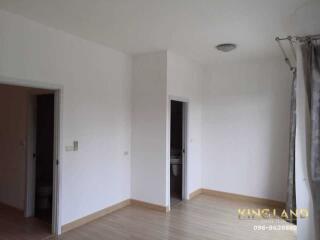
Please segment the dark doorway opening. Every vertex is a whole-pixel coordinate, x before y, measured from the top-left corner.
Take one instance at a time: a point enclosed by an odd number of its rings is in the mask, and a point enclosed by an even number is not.
[[[170,136],[170,188],[171,206],[172,206],[180,202],[183,198],[183,162],[184,146],[183,135],[184,137],[183,130],[183,116],[184,118],[183,109],[183,102],[171,100],[171,113]]]
[[[54,142],[54,94],[47,94],[43,95],[38,95],[36,101],[37,108],[36,115],[36,151],[35,155],[36,163],[35,209],[35,217],[45,221],[51,224],[52,220],[52,213],[53,181],[53,162],[54,148],[53,150]]]
[[[4,239],[11,240],[15,239],[38,240],[44,239],[50,236],[52,232],[56,217],[53,213],[54,206],[53,201],[54,192],[53,187],[54,172],[55,124],[55,107],[56,91],[54,90],[0,84],[0,110],[2,114],[0,120],[0,167],[1,171],[0,178],[0,239]]]

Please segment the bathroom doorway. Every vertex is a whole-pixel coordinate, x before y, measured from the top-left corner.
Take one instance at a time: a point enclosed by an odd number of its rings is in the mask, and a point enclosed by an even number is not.
[[[60,90],[42,89],[29,87],[28,106],[28,122],[27,141],[26,178],[25,201],[25,207],[24,216],[30,219],[34,218],[46,224],[49,228],[49,233],[57,234],[59,230],[58,221],[58,212],[59,174],[59,125],[60,108],[59,106]]]
[[[55,183],[57,170],[55,169],[57,152],[57,130],[58,94],[58,90],[2,84],[0,80],[0,93],[1,99],[0,110],[3,114],[1,118],[1,128],[0,145],[4,146],[1,152],[0,168],[5,173],[1,179],[0,197],[0,239],[3,237],[9,240],[18,238],[29,239],[44,239],[56,232],[57,221],[56,204],[55,197],[57,193],[55,190]],[[9,233],[6,229],[10,229]]]
[[[171,100],[170,129],[170,205],[173,206],[181,202],[184,198],[184,194],[185,176],[184,172],[185,168],[186,150],[186,115],[187,103],[185,102],[175,100]]]
[[[3,232],[6,232],[5,239],[15,239],[19,236],[26,239],[44,239],[54,234],[58,233],[58,182],[59,178],[58,174],[59,138],[59,132],[60,90],[52,89],[51,85],[48,89],[27,84],[27,86],[21,86],[21,82],[17,85],[2,83],[0,77],[0,97],[2,100],[0,106],[1,112],[5,113],[1,118],[1,128],[0,145],[5,147],[1,153],[0,169],[4,169],[8,173],[1,179],[0,220],[2,223],[0,229],[0,238],[4,237]],[[10,233],[5,230],[11,229]]]
[[[35,207],[35,211],[34,216],[46,222],[51,225],[52,221],[52,214],[53,180],[53,164],[54,148],[53,150],[54,142],[54,94],[53,93],[49,94],[40,95],[36,96],[36,147],[34,155],[35,161]]]

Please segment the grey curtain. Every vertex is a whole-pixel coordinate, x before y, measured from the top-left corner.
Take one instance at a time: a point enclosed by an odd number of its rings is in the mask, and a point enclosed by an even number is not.
[[[316,228],[319,232],[320,220],[320,40],[315,40],[305,43],[302,47],[303,61],[305,78],[306,92],[308,100],[308,105],[310,116],[310,120],[309,124],[310,128],[307,138],[309,149],[307,149],[308,153],[307,164],[309,175],[310,186],[313,197],[313,203],[315,214],[316,224]]]
[[[305,64],[304,63],[306,78],[305,76],[306,83],[306,87],[308,100],[308,104],[311,116],[311,137],[310,145],[311,143],[310,156],[311,156],[310,163],[311,177],[313,181],[320,181],[320,48],[319,41],[311,41],[303,46],[303,53]]]
[[[288,183],[287,195],[286,210],[288,212],[290,212],[290,209],[295,210],[296,208],[296,198],[295,177],[295,149],[296,127],[296,71],[293,72],[293,77],[291,91],[291,101],[290,122],[290,128],[289,149],[289,162]],[[291,222],[295,223],[295,221],[291,219]]]

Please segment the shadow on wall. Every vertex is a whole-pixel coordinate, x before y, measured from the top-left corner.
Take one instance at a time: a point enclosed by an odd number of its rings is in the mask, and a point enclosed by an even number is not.
[[[268,182],[269,186],[268,191],[275,191],[274,186],[279,184],[281,187],[276,189],[279,191],[281,189],[287,189],[288,181],[288,173],[289,151],[289,137],[290,133],[289,129],[290,117],[290,109],[287,107],[290,106],[290,91],[288,88],[288,92],[281,97],[275,97],[271,100],[270,105],[270,118],[269,122],[270,126],[269,151],[269,156],[270,164],[272,167],[269,173],[269,177],[270,181]],[[278,192],[277,195],[282,197],[284,201],[286,198],[286,192]],[[282,164],[279,163],[279,160],[284,162]],[[286,139],[288,141],[283,141]]]

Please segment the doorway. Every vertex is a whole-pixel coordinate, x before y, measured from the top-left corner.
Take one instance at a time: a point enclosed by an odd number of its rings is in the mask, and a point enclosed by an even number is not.
[[[170,122],[170,205],[173,206],[179,203],[184,199],[185,173],[186,151],[186,112],[187,104],[188,103],[174,100],[169,101],[171,105]]]
[[[40,95],[36,96],[36,148],[33,156],[35,159],[35,203],[34,216],[46,222],[51,225],[52,221],[52,214],[53,180],[53,165],[54,147],[53,149],[54,141],[54,94],[49,94]]]
[[[3,104],[0,104],[0,111],[4,113],[1,119],[1,132],[0,141],[6,143],[5,148],[1,148],[1,155],[0,168],[9,170],[8,178],[0,177],[0,218],[3,227],[13,229],[3,237],[0,228],[0,238],[4,237],[9,240],[14,239],[18,236],[22,236],[25,239],[42,239],[58,232],[57,220],[58,218],[57,204],[58,194],[58,167],[56,159],[58,159],[59,127],[59,105],[59,90],[56,90],[0,84],[0,95]],[[14,221],[9,220],[14,216]],[[3,198],[3,196],[9,196],[9,198]],[[14,168],[12,163],[14,160]]]

